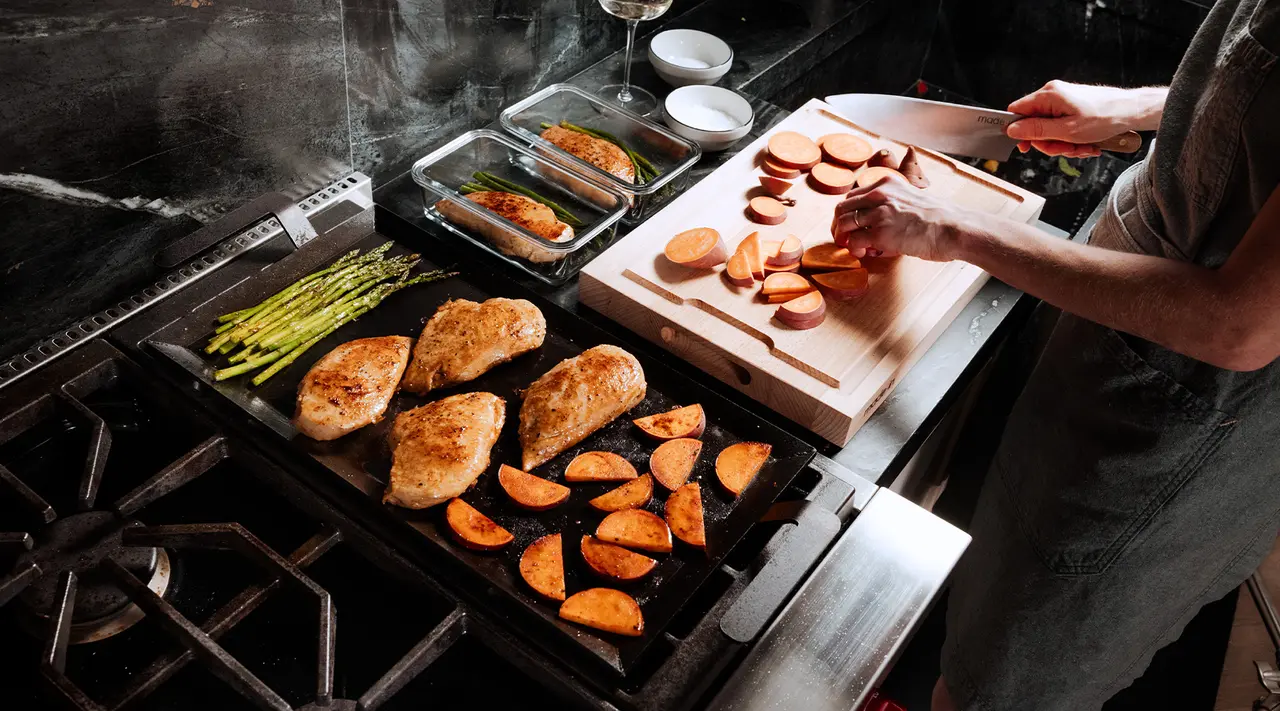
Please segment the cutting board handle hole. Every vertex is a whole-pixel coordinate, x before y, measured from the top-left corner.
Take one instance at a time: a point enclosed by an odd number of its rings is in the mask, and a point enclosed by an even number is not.
[[[744,367],[730,360],[729,365],[735,376],[741,385],[746,386],[750,384],[752,379],[751,373]]]

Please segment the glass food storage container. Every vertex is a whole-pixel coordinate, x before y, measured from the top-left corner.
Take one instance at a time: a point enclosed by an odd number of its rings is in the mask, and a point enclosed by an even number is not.
[[[611,243],[619,220],[627,210],[627,197],[609,186],[598,184],[496,131],[483,129],[468,132],[414,163],[411,176],[423,191],[425,216],[448,231],[470,241],[552,285],[562,284]],[[462,185],[492,188],[495,180],[508,191],[522,188],[555,205],[551,212],[534,208],[542,214],[535,225],[517,224],[465,197]],[[517,201],[517,207],[533,207],[523,201]]]
[[[701,156],[700,148],[694,143],[675,134],[665,127],[602,100],[573,85],[558,84],[549,86],[504,110],[498,118],[503,129],[525,141],[543,153],[623,193],[633,203],[623,221],[630,225],[650,215],[689,185],[690,168]],[[566,122],[585,129],[607,133],[648,161],[658,176],[642,184],[627,182],[541,138],[540,134],[547,126]]]

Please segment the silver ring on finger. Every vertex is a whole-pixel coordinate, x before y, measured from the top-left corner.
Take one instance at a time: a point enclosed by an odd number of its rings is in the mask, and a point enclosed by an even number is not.
[[[855,228],[859,230],[864,229],[860,222],[858,214],[860,209],[855,209],[853,213],[853,217],[855,224]]]

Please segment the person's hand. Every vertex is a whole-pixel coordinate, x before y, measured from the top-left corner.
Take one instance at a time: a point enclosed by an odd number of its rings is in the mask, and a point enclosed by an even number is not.
[[[1135,106],[1132,90],[1114,87],[1084,85],[1055,80],[1048,83],[1041,89],[1011,103],[1007,110],[1028,117],[1011,123],[1006,130],[1008,137],[1020,140],[1018,147],[1024,153],[1033,148],[1052,156],[1060,155],[1074,158],[1099,156],[1101,152],[1096,143],[1130,130]]]
[[[886,256],[904,254],[932,261],[949,261],[959,258],[961,241],[967,232],[980,223],[983,216],[963,210],[952,204],[935,199],[926,192],[897,179],[887,178],[873,185],[852,190],[836,208],[832,226],[832,234],[838,244],[843,244],[859,259],[870,251]]]

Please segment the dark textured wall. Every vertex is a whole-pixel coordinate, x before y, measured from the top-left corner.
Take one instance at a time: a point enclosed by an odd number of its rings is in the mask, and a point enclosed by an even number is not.
[[[1190,40],[1212,4],[1210,0],[945,0],[924,73],[925,79],[991,106],[1001,106],[1055,78],[1130,86],[1167,84]]]

